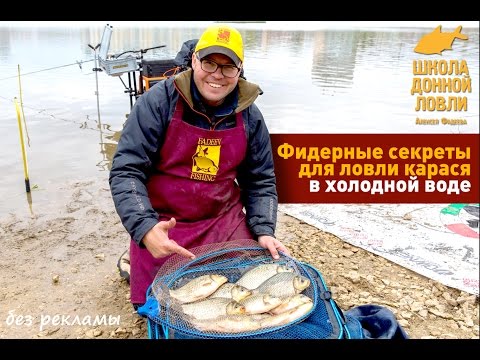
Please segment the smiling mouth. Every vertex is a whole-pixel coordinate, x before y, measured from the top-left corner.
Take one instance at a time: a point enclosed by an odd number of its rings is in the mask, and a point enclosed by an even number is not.
[[[220,88],[223,86],[218,84],[212,83],[207,83],[210,87],[216,88]]]

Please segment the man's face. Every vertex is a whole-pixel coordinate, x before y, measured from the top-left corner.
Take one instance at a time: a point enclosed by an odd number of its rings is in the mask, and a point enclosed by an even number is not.
[[[193,54],[192,61],[192,67],[194,71],[194,81],[205,103],[210,106],[217,106],[221,104],[229,93],[233,91],[237,84],[240,73],[240,71],[233,77],[228,77],[223,74],[220,66],[213,72],[208,72],[202,69],[201,63],[199,59],[197,59],[196,54]],[[214,67],[213,63],[220,65],[234,65],[233,61],[228,56],[221,54],[210,54],[202,60],[209,60],[209,68],[213,66]],[[223,72],[227,74],[227,69],[223,69]],[[208,68],[205,65],[204,68]]]

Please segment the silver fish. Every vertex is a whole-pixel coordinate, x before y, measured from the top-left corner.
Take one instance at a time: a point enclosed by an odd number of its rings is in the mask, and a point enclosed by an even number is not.
[[[191,324],[200,331],[206,331],[222,333],[232,333],[249,332],[265,328],[284,325],[294,322],[309,312],[313,306],[312,301],[298,306],[292,309],[277,315],[271,315],[266,313],[249,315],[247,314],[221,316],[214,319],[206,319],[202,320],[194,319],[190,320]]]
[[[217,290],[221,285],[228,281],[228,278],[222,275],[214,274],[209,274],[207,275],[200,276],[191,280],[187,283],[179,288],[169,290],[170,296],[175,299],[181,303],[188,303],[196,301],[203,299],[207,297]]]
[[[254,267],[245,272],[236,283],[237,284],[245,287],[251,290],[256,288],[265,281],[269,278],[279,273],[286,272],[293,273],[294,269],[285,265],[281,265],[273,263],[266,264],[261,264]]]
[[[285,298],[283,302],[278,306],[270,310],[269,312],[274,315],[282,313],[290,310],[303,304],[311,303],[313,302],[311,298],[303,294],[298,294]]]
[[[256,294],[249,296],[238,302],[245,306],[245,314],[259,314],[267,312],[278,306],[282,303],[282,299],[268,294]]]
[[[184,313],[193,317],[199,320],[213,319],[223,315],[228,315],[245,314],[245,306],[240,304],[232,299],[226,298],[209,298],[202,300],[196,302],[182,305],[182,309]]]
[[[221,297],[226,298],[230,298],[236,301],[239,301],[251,295],[252,291],[240,285],[234,284],[236,283],[231,283],[227,282],[222,285],[213,293],[208,297],[211,298]]]
[[[254,293],[262,293],[269,294],[274,296],[283,298],[291,296],[300,293],[310,285],[310,280],[304,276],[294,273],[286,272],[282,272],[284,273],[279,273],[271,277],[265,281],[259,286],[255,290],[254,288]]]
[[[311,310],[313,306],[313,302],[309,302],[298,306],[292,309],[285,312],[267,317],[260,321],[260,328],[266,328],[276,326],[285,325],[295,321],[300,318],[306,314]]]
[[[193,326],[199,330],[204,332],[206,331],[222,333],[236,333],[254,331],[260,329],[260,322],[256,318],[251,315],[230,315],[226,316],[222,316],[215,319],[206,320],[202,320],[192,319],[191,322]]]

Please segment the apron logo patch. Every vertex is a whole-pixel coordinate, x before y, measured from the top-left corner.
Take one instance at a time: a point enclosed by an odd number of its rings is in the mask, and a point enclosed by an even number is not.
[[[192,168],[191,179],[207,181],[214,181],[218,172],[220,155],[221,139],[211,139],[199,138],[195,154],[192,157]]]

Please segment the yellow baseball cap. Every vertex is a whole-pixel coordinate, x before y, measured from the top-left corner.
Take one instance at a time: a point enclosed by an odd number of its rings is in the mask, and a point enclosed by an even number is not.
[[[243,46],[243,42],[242,37],[238,30],[228,25],[222,24],[216,24],[208,27],[203,33],[197,43],[195,50],[198,54],[199,58],[201,59],[210,54],[215,53],[223,54],[231,58],[237,67],[239,68],[244,59]]]

